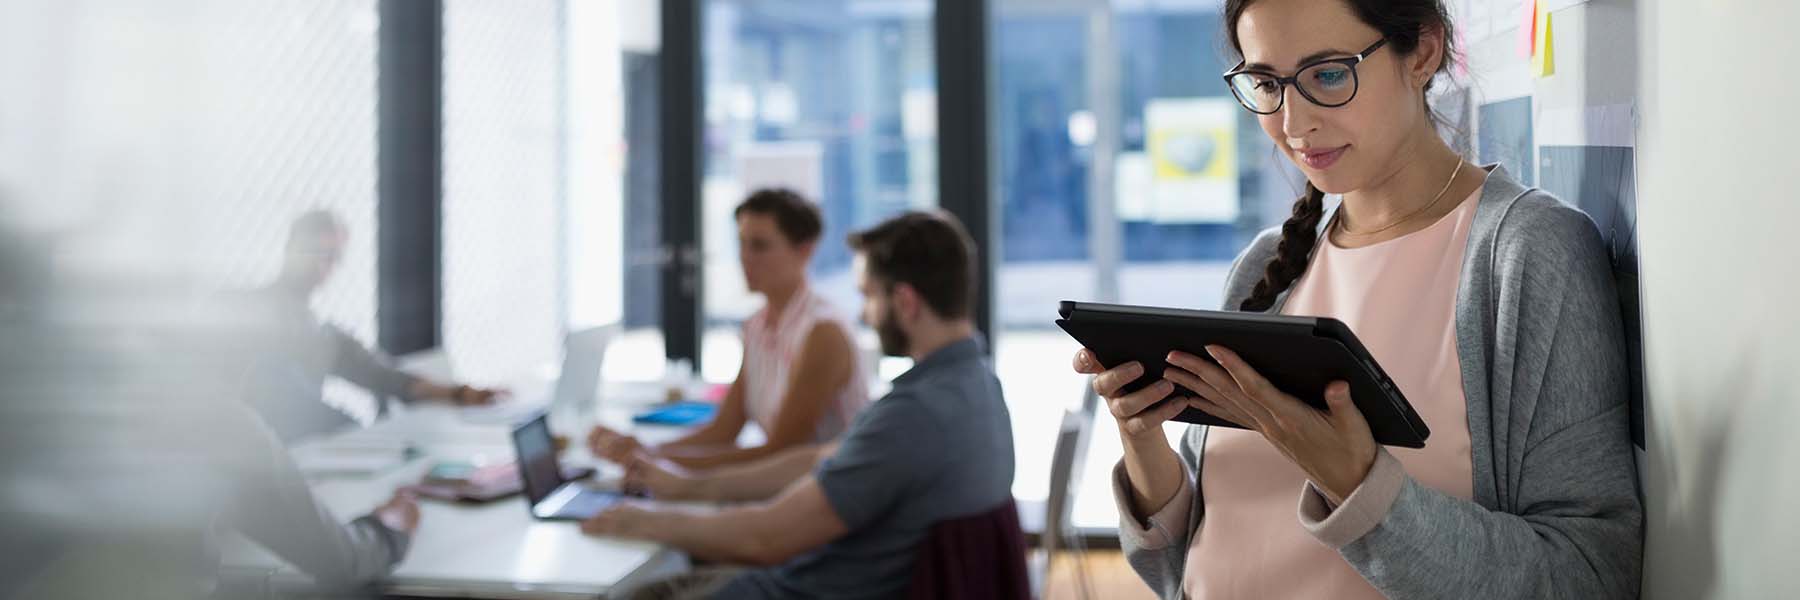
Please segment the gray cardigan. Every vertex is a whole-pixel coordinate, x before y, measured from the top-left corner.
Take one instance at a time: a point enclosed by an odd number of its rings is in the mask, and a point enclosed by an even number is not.
[[[1351,538],[1321,534],[1319,520],[1328,514],[1310,489],[1297,491],[1300,521],[1388,598],[1635,598],[1640,584],[1642,513],[1627,426],[1627,386],[1623,331],[1606,251],[1590,218],[1542,191],[1524,188],[1503,169],[1493,166],[1477,205],[1456,297],[1455,328],[1472,446],[1473,502],[1452,497],[1405,476],[1383,450],[1370,477],[1383,470],[1402,481]],[[1129,563],[1162,598],[1180,598],[1187,549],[1204,516],[1198,484],[1207,427],[1190,426],[1178,449],[1188,474],[1180,498],[1192,499],[1186,508],[1169,506],[1145,522],[1133,515],[1123,463],[1114,469],[1114,490],[1121,516],[1121,538]],[[1226,308],[1233,311],[1258,281],[1280,238],[1278,228],[1262,232],[1234,264],[1227,279]],[[1287,296],[1284,292],[1270,311],[1279,311]]]

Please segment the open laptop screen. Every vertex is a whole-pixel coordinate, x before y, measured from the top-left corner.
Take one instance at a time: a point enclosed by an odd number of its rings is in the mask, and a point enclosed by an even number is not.
[[[518,462],[526,493],[531,503],[535,505],[561,486],[560,471],[551,434],[548,428],[546,415],[539,415],[515,429],[513,433],[514,443],[518,456]]]

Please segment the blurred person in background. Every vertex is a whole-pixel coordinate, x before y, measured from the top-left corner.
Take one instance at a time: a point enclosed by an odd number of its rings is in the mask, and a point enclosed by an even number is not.
[[[0,585],[0,598],[233,598],[255,596],[221,576],[220,557],[227,532],[238,532],[310,576],[320,588],[352,594],[390,572],[404,556],[420,517],[415,501],[399,493],[360,518],[343,522],[317,501],[280,440],[244,400],[250,357],[244,347],[245,323],[228,303],[179,278],[171,256],[151,250],[127,257],[112,251],[107,224],[82,226],[78,232],[26,233],[12,226],[17,211],[0,203],[0,289],[0,403]]]
[[[290,228],[281,270],[275,281],[245,294],[250,317],[257,320],[258,347],[253,350],[263,360],[258,363],[255,380],[259,391],[255,405],[283,440],[345,429],[356,422],[351,416],[323,401],[323,388],[327,377],[338,377],[374,393],[383,405],[388,397],[405,401],[440,400],[462,405],[485,405],[506,393],[502,391],[434,381],[398,370],[391,358],[366,346],[343,328],[319,318],[309,303],[335,272],[349,239],[349,230],[333,213],[314,209],[297,216]]]

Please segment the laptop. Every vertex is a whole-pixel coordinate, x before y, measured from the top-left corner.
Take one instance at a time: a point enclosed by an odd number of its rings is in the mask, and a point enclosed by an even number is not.
[[[531,513],[535,518],[550,520],[584,520],[597,514],[618,500],[619,494],[591,489],[579,482],[564,479],[545,413],[540,414],[515,428],[512,435],[518,457],[517,462],[523,481],[526,500]]]
[[[564,414],[571,410],[579,417],[592,413],[600,384],[601,368],[607,348],[618,330],[618,326],[602,326],[570,332],[565,336],[564,351],[558,378],[550,395],[546,397],[539,392],[530,394],[516,401],[462,409],[464,421],[501,424],[517,423],[538,412],[549,411]]]
[[[551,401],[553,407],[591,407],[595,399],[600,382],[600,372],[607,348],[616,331],[617,326],[601,326],[570,332],[565,337],[563,358],[560,372]]]

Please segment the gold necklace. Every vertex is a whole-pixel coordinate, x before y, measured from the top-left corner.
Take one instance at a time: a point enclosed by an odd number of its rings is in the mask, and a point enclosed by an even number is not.
[[[1339,232],[1344,234],[1364,237],[1381,233],[1390,230],[1431,209],[1441,200],[1453,184],[1465,161],[1459,159],[1458,163],[1449,179],[1441,190],[1437,194],[1431,202],[1422,208],[1404,216],[1390,224],[1368,232],[1354,232],[1349,230],[1342,219],[1336,219]]]

